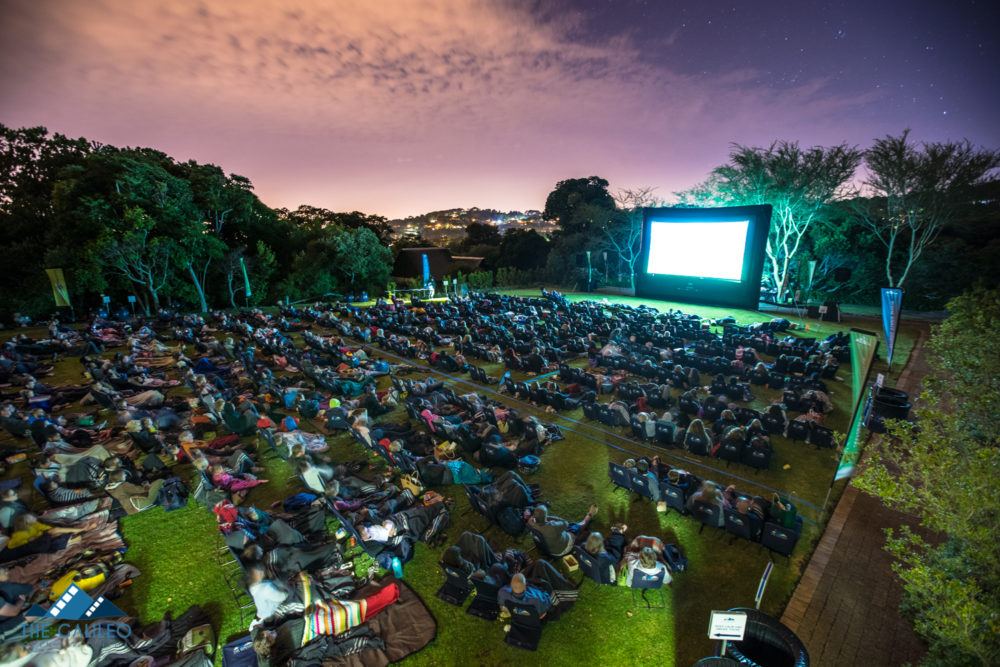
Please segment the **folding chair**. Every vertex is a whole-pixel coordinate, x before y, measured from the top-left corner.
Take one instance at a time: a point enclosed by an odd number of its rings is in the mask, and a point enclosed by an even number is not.
[[[660,489],[661,493],[661,499],[666,503],[667,507],[674,510],[683,515],[687,513],[683,491],[680,487],[665,481],[661,481]]]
[[[749,520],[747,516],[736,511],[728,509],[724,511],[725,527],[726,531],[732,536],[730,544],[738,537],[751,541],[753,540]]]

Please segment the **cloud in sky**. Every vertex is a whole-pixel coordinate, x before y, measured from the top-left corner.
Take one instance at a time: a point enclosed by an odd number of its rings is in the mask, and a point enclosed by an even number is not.
[[[120,145],[149,145],[181,158],[212,162],[251,178],[266,203],[287,206],[309,203],[339,210],[357,209],[394,216],[453,206],[540,208],[553,184],[561,178],[600,174],[619,186],[650,184],[664,194],[693,184],[724,159],[729,142],[764,143],[776,138],[797,138],[808,144],[869,140],[870,128],[843,122],[842,115],[878,101],[873,95],[837,96],[818,78],[781,91],[758,85],[759,72],[747,68],[701,76],[682,74],[668,62],[651,62],[627,34],[591,43],[581,38],[573,12],[549,10],[543,15],[518,5],[462,0],[172,2],[38,1],[8,4],[0,28],[0,121],[10,125],[35,125]]]

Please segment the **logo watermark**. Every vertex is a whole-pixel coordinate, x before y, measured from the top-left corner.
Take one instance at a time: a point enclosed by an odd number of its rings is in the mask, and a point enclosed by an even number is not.
[[[96,600],[73,583],[54,603],[48,610],[35,604],[25,613],[25,617],[36,619],[21,626],[18,633],[21,640],[28,641],[47,639],[58,636],[66,636],[75,630],[90,638],[125,639],[132,635],[131,625],[113,619],[127,616],[115,605],[100,595]]]

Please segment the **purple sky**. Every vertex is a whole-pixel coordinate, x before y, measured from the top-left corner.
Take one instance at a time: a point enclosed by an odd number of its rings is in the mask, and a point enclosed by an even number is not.
[[[997,22],[990,2],[779,1],[729,2],[494,2],[463,0],[164,2],[0,0],[0,122],[14,126],[36,125],[117,145],[152,146],[176,157],[214,163],[250,178],[264,201],[272,206],[312,205],[398,216],[461,205],[513,209],[540,208],[557,179],[600,174],[615,187],[653,185],[664,198],[703,179],[711,168],[725,160],[730,142],[762,145],[780,137],[810,145],[848,142],[864,146],[877,136],[911,127],[917,140],[968,138],[978,144],[1000,147]]]

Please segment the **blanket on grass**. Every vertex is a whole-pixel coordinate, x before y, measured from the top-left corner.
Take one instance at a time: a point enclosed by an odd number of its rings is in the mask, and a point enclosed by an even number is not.
[[[436,637],[436,623],[428,608],[412,589],[400,580],[396,580],[400,590],[400,596],[397,602],[388,607],[365,623],[385,642],[385,649],[369,649],[353,655],[324,661],[324,667],[382,667],[397,662],[427,646]],[[378,586],[368,586],[358,591],[358,597],[367,596],[393,579],[389,577],[380,581]]]

